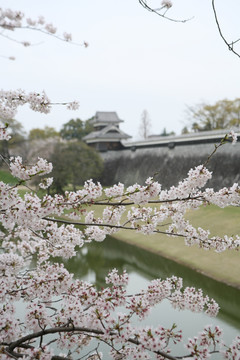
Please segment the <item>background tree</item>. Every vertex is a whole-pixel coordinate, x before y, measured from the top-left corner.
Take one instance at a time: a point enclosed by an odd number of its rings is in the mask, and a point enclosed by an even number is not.
[[[188,128],[186,127],[188,126],[184,126],[181,132],[181,134],[188,134],[189,132]]]
[[[60,129],[60,134],[63,139],[69,140],[76,139],[80,140],[94,129],[90,122],[91,118],[85,121],[80,120],[82,119],[76,118],[78,119],[72,119],[62,126],[61,131]]]
[[[231,100],[225,99],[217,101],[214,105],[204,103],[193,106],[187,108],[187,115],[189,119],[191,128],[194,132],[201,131],[230,128],[234,126],[240,126],[240,98],[236,98],[235,100]]]
[[[10,119],[6,122],[7,124],[8,132],[11,137],[12,138],[8,141],[4,140],[0,142],[0,151],[2,158],[9,159],[8,158],[13,154],[10,154],[11,150],[14,151],[14,150],[18,145],[22,145],[25,141],[26,137],[26,133],[21,123],[14,119]],[[3,162],[3,160],[4,159],[0,160],[0,164],[4,163]]]
[[[141,138],[145,139],[149,136],[151,127],[151,120],[147,111],[148,110],[143,110],[141,117],[139,131],[139,135],[140,133]]]
[[[103,168],[103,162],[100,156],[95,150],[84,143],[79,141],[72,141],[65,144],[61,143],[57,143],[52,154],[50,157],[50,160],[53,164],[53,169],[52,176],[54,177],[54,181],[52,187],[54,191],[62,193],[65,185],[72,184],[74,191],[76,191],[77,186],[83,185],[85,181],[91,178],[95,180],[98,179],[102,172]]]
[[[59,132],[56,131],[55,128],[47,126],[45,126],[44,129],[36,128],[30,130],[28,138],[30,139],[28,140],[37,140],[42,139],[53,138],[59,136]]]
[[[164,128],[161,134],[159,135],[162,136],[168,136],[175,135],[175,132],[174,131],[168,132],[167,131],[165,127]]]

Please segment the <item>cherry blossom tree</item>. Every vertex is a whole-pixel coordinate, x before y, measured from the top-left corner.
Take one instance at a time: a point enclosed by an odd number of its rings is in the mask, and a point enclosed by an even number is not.
[[[74,43],[72,38],[72,34],[65,31],[62,34],[58,33],[58,29],[53,23],[47,22],[43,16],[40,16],[36,19],[31,18],[26,16],[23,12],[19,11],[15,11],[11,9],[4,9],[0,8],[0,28],[3,30],[0,32],[0,36],[6,38],[11,41],[18,43],[25,47],[28,47],[32,45],[29,41],[23,40],[20,41],[15,38],[14,37],[13,33],[19,29],[27,29],[27,30],[40,32],[49,36],[51,36],[59,40],[80,46],[88,47],[88,43],[84,41],[83,43]],[[0,55],[10,60],[15,60],[15,56]]]
[[[207,359],[213,354],[220,352],[225,359],[237,360],[240,356],[240,337],[233,339],[231,344],[224,344],[222,340],[223,331],[218,326],[212,327],[206,326],[200,334],[196,334],[186,343],[182,353],[176,352],[175,345],[182,341],[182,332],[175,324],[165,327],[160,324],[155,328],[151,326],[137,326],[132,323],[134,319],[143,320],[155,305],[166,299],[178,310],[188,309],[193,312],[204,312],[210,316],[217,316],[219,305],[199,289],[183,286],[182,279],[174,276],[170,278],[153,280],[143,289],[136,294],[127,294],[128,275],[125,271],[121,274],[114,268],[106,277],[106,287],[99,290],[91,283],[73,277],[62,264],[56,261],[56,257],[64,259],[71,259],[76,255],[79,248],[92,241],[102,242],[107,235],[114,235],[117,231],[125,229],[146,234],[163,233],[167,236],[177,236],[184,239],[187,246],[196,245],[207,250],[212,249],[218,252],[228,250],[238,250],[240,245],[240,236],[212,236],[208,230],[193,226],[183,217],[188,209],[196,209],[203,204],[214,204],[220,207],[240,206],[240,188],[238,184],[216,191],[206,188],[207,181],[212,177],[206,166],[218,147],[231,138],[236,143],[237,135],[231,131],[215,149],[205,163],[190,170],[186,178],[168,190],[161,190],[161,184],[148,177],[144,186],[137,184],[127,187],[120,183],[106,189],[91,180],[86,181],[83,188],[75,192],[67,191],[63,194],[38,196],[35,190],[30,190],[29,182],[36,176],[40,176],[39,188],[47,189],[54,179],[45,176],[52,172],[52,164],[41,158],[34,164],[25,164],[20,156],[9,158],[8,164],[10,173],[19,180],[14,187],[0,181],[0,219],[1,223],[0,284],[0,358],[4,360],[17,359],[31,360],[36,359],[46,360],[81,359],[102,359],[103,355],[95,340],[108,346],[111,357],[116,360],[125,359]],[[0,95],[0,117],[3,122],[0,128],[0,140],[9,140],[7,120],[15,115],[19,106],[28,104],[33,111],[49,113],[52,103],[45,93],[26,93],[22,90],[14,91],[2,91]],[[21,197],[18,189],[20,185],[29,190]],[[17,310],[17,305],[20,301],[24,307],[20,314]],[[96,216],[95,207],[101,207],[101,216]],[[71,108],[76,108],[76,102],[65,105]],[[170,223],[167,230],[162,229],[166,222]],[[19,15],[15,15],[11,21],[18,21]]]
[[[236,183],[230,189],[224,188],[217,192],[212,189],[203,189],[212,175],[206,168],[207,162],[189,171],[187,178],[168,190],[162,190],[161,185],[149,177],[144,186],[135,184],[126,188],[120,183],[103,190],[101,185],[90,180],[86,182],[83,189],[61,195],[38,197],[35,191],[27,192],[22,199],[18,192],[18,186],[25,184],[37,175],[41,176],[40,188],[46,189],[52,182],[52,178],[43,178],[52,171],[52,165],[40,157],[36,165],[28,166],[18,157],[9,159],[9,169],[12,175],[20,180],[14,187],[0,181],[1,221],[1,252],[0,257],[1,285],[0,289],[1,305],[0,349],[3,359],[19,358],[30,359],[70,359],[74,353],[81,355],[83,349],[95,339],[108,345],[113,359],[148,359],[153,356],[157,359],[175,359],[184,358],[187,354],[174,354],[174,345],[182,340],[181,330],[177,330],[176,325],[165,328],[159,324],[158,328],[133,326],[132,318],[144,319],[152,307],[167,298],[175,309],[189,309],[194,312],[204,312],[210,316],[216,316],[219,308],[217,303],[198,289],[183,287],[182,279],[173,276],[167,279],[157,279],[150,282],[148,286],[137,294],[127,294],[125,288],[128,281],[128,273],[119,274],[115,268],[106,277],[107,288],[98,290],[91,284],[75,278],[60,264],[54,261],[55,256],[69,259],[75,256],[78,248],[91,241],[103,241],[107,235],[112,235],[122,228],[147,234],[164,233],[169,236],[183,237],[187,246],[195,244],[204,249],[213,249],[218,252],[228,249],[237,250],[240,245],[240,237],[211,237],[210,231],[200,228],[195,228],[183,217],[187,210],[197,208],[203,204],[213,204],[223,207],[240,205],[240,187]],[[198,336],[190,339],[186,345],[189,357],[195,359],[206,359],[213,353],[221,351],[227,359],[238,359],[240,354],[240,337],[236,338],[229,347],[221,342],[222,330],[217,327],[213,328],[207,327]],[[16,302],[23,301],[25,314],[23,320],[15,310]],[[102,355],[97,346],[87,358],[101,359]],[[93,204],[102,208],[102,216],[97,218],[93,210],[88,210]],[[1,139],[9,140],[6,127],[1,127]],[[50,106],[47,104],[32,107],[36,110],[43,112]],[[161,230],[161,225],[171,218],[171,224],[166,231]],[[236,142],[236,134],[232,132],[218,145],[220,146],[231,137]],[[16,104],[16,94],[14,94],[13,109],[22,104],[20,99]],[[62,353],[54,354],[51,344],[55,344]],[[35,261],[34,269],[30,263],[34,257]],[[52,334],[51,340],[46,336]]]

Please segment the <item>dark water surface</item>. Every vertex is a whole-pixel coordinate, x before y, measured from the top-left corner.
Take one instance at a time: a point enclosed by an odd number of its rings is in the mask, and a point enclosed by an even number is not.
[[[128,293],[133,293],[138,291],[146,286],[149,280],[156,278],[165,278],[174,275],[184,278],[184,286],[192,286],[203,289],[204,294],[208,294],[210,298],[214,298],[219,304],[221,309],[217,318],[211,318],[203,314],[194,314],[189,311],[179,311],[172,308],[168,301],[164,301],[159,305],[154,308],[150,315],[141,325],[150,324],[154,326],[161,325],[169,327],[175,322],[185,334],[185,340],[196,335],[203,329],[206,324],[218,325],[225,330],[224,340],[230,342],[236,335],[240,334],[240,290],[226,285],[216,281],[179,264],[155,254],[112,238],[108,238],[103,243],[95,243],[88,244],[80,250],[77,256],[65,264],[69,271],[73,272],[76,277],[95,283],[99,287],[105,286],[105,277],[111,268],[117,268],[121,273],[125,268],[130,276],[130,282],[128,288]],[[182,353],[183,345],[180,345]]]

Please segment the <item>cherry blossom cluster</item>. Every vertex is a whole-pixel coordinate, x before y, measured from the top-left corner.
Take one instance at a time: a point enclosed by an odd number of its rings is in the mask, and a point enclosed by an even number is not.
[[[224,358],[229,360],[231,359],[235,360],[239,359],[240,349],[240,336],[237,336],[233,341],[231,345],[229,346],[224,346],[224,350],[222,350],[222,354],[224,355]]]
[[[23,90],[20,89],[16,91],[8,91],[0,90],[0,118],[2,121],[14,118],[16,114],[18,107],[27,104],[29,104],[30,109],[34,111],[47,114],[50,112],[52,104],[50,100],[44,91],[41,93],[33,92],[27,93]],[[66,105],[69,110],[77,110],[79,106],[78,102],[74,101],[74,102],[59,104],[62,105]],[[4,131],[5,127],[1,125],[1,133]]]
[[[238,137],[237,139],[237,135],[232,129],[229,134],[232,138],[232,144],[236,144]]]
[[[11,136],[7,133],[7,126],[2,126],[4,127],[0,127],[0,140],[10,140]]]
[[[222,339],[223,331],[216,325],[213,329],[211,325],[205,327],[203,332],[199,333],[198,337],[194,337],[193,339],[189,339],[186,345],[187,350],[190,351],[191,358],[195,360],[202,359],[202,360],[210,358],[212,351],[212,353],[216,352],[217,346],[220,345],[222,355],[223,355],[224,359],[229,359],[235,360],[239,359],[240,343],[240,337],[238,336],[234,339],[231,345],[229,346],[222,344]],[[211,345],[212,346],[212,350],[208,347]]]
[[[74,110],[74,111],[79,109],[79,103],[76,101],[72,101],[74,102],[70,102],[66,104],[67,109],[70,110]]]
[[[10,158],[9,168],[13,176],[19,179],[19,183],[13,187],[0,181],[0,218],[2,229],[0,236],[1,247],[0,262],[0,298],[2,304],[0,310],[0,352],[6,360],[14,359],[16,353],[26,360],[40,359],[49,360],[54,358],[54,350],[47,341],[47,335],[51,335],[62,353],[61,357],[69,359],[74,353],[81,354],[83,349],[90,346],[95,338],[109,346],[110,353],[113,359],[174,359],[174,345],[182,340],[182,332],[173,325],[167,328],[160,325],[156,328],[141,326],[141,321],[146,318],[153,307],[167,299],[175,309],[182,310],[187,309],[193,312],[204,312],[209,316],[217,316],[219,307],[215,300],[203,294],[202,290],[191,287],[184,288],[182,279],[174,276],[165,280],[157,279],[151,281],[147,287],[135,294],[127,294],[128,275],[125,271],[121,274],[114,268],[106,278],[106,288],[98,290],[93,284],[76,279],[65,269],[64,265],[53,261],[55,257],[66,259],[74,257],[82,246],[91,241],[103,241],[107,235],[123,229],[140,232],[145,234],[162,232],[169,236],[178,236],[184,238],[187,245],[197,244],[204,249],[212,248],[219,252],[228,249],[238,249],[240,245],[240,237],[211,237],[209,230],[193,227],[185,217],[187,211],[209,203],[223,207],[231,205],[239,206],[240,198],[240,190],[238,184],[216,191],[204,188],[212,175],[203,164],[190,170],[186,179],[168,190],[161,190],[161,184],[148,177],[144,186],[136,184],[125,189],[124,185],[120,183],[104,190],[100,183],[95,184],[92,180],[86,181],[83,188],[75,192],[68,191],[63,195],[44,195],[40,197],[33,191],[27,191],[23,197],[18,194],[18,185],[28,182],[34,177],[49,174],[53,166],[45,160],[39,158],[35,165],[24,164],[22,157]],[[186,345],[187,355],[177,356],[179,358],[188,356],[193,359],[205,359],[210,357],[212,352],[221,352],[225,358],[235,360],[240,356],[240,340],[235,338],[230,346],[221,342],[222,331],[217,327],[213,328],[208,326],[197,336],[189,340]],[[24,304],[24,311],[21,318],[15,309],[16,302],[21,300]],[[39,182],[39,188],[46,189],[52,182],[52,178],[45,178]],[[96,348],[90,355],[100,360],[102,354]],[[97,206],[102,208],[101,216],[94,214]],[[166,231],[162,226],[171,222]],[[35,267],[31,267],[31,261],[34,257]],[[133,326],[132,321],[135,317],[137,325]],[[41,338],[40,345],[34,341]]]
[[[107,277],[105,282],[112,286],[98,291],[92,284],[78,280],[73,280],[71,275],[60,265],[53,265],[47,264],[38,269],[27,272],[21,277],[14,278],[9,275],[10,282],[5,291],[4,297],[7,302],[0,310],[1,320],[0,340],[8,354],[20,347],[27,344],[30,340],[50,334],[55,334],[59,349],[71,351],[73,348],[76,353],[80,353],[82,348],[90,344],[92,338],[97,338],[110,346],[113,359],[118,359],[120,354],[130,359],[148,359],[152,358],[151,352],[156,355],[156,359],[163,359],[165,354],[171,354],[170,344],[182,341],[182,330],[176,330],[176,325],[166,328],[160,325],[156,328],[136,326],[131,326],[132,317],[136,317],[141,321],[153,306],[167,298],[176,298],[175,293],[177,292],[179,299],[179,309],[184,301],[190,310],[197,298],[186,297],[181,291],[182,287],[182,279],[174,277],[164,280],[159,279],[153,280],[147,288],[136,295],[127,295],[125,290],[128,280],[128,274],[119,275],[115,268]],[[194,339],[208,353],[219,344],[220,330],[208,327]],[[44,342],[40,348],[36,347],[23,352],[26,360],[34,359],[34,354],[39,354],[39,359],[52,359],[53,353]],[[24,297],[26,304],[25,323],[14,317],[14,301]],[[118,307],[125,308],[125,313],[116,311]],[[186,347],[191,350],[190,340]],[[59,304],[61,298],[60,306],[55,307],[55,303]],[[202,301],[201,296],[197,297]]]
[[[18,156],[16,157],[11,157],[10,159],[10,163],[9,168],[11,172],[12,175],[17,178],[23,180],[27,180],[31,179],[31,177],[38,175],[45,175],[51,172],[52,170],[52,164],[46,161],[45,159],[39,158],[36,164],[32,166],[28,167],[22,163],[22,158]],[[48,183],[51,183],[51,180],[49,180]],[[39,186],[42,187],[42,185]]]
[[[116,199],[117,200],[123,196],[124,192],[124,184],[120,183],[117,184],[119,185],[115,185],[112,187],[108,188],[104,190],[105,193],[108,198],[112,198],[112,197]]]
[[[189,172],[189,176],[175,187],[171,187],[169,191],[161,191],[161,185],[151,179],[146,180],[146,186],[135,185],[124,190],[121,183],[103,191],[108,196],[104,201],[102,188],[100,184],[94,184],[91,180],[86,182],[83,189],[73,192],[66,192],[64,196],[53,196],[47,195],[42,198],[37,197],[36,194],[27,193],[23,198],[18,198],[15,189],[8,188],[6,184],[1,184],[3,205],[2,220],[7,228],[12,231],[12,225],[17,221],[18,226],[14,231],[22,239],[29,239],[33,236],[39,237],[40,243],[45,244],[44,249],[52,247],[51,251],[55,253],[57,249],[64,252],[64,242],[58,241],[63,245],[53,248],[56,240],[52,238],[54,234],[49,235],[51,226],[61,229],[55,223],[62,223],[65,230],[65,235],[72,239],[74,231],[69,224],[86,225],[81,238],[85,237],[85,241],[103,241],[107,235],[125,228],[135,230],[146,234],[163,232],[160,227],[171,220],[171,224],[165,232],[168,236],[179,236],[184,238],[187,245],[197,245],[207,250],[212,248],[219,252],[228,249],[238,249],[240,245],[240,238],[237,236],[211,237],[209,230],[193,227],[185,217],[186,213],[189,209],[197,209],[201,204],[212,203],[222,207],[232,205],[239,206],[240,192],[237,183],[228,189],[225,188],[215,193],[213,189],[199,190],[212,175],[200,166]],[[26,181],[37,175],[43,176],[51,171],[52,165],[41,159],[33,166],[24,165],[20,157],[16,157],[10,161],[10,172],[21,181]],[[94,204],[104,205],[101,217],[95,215],[95,211],[90,207]],[[48,188],[53,178],[45,179],[38,185],[42,188]],[[61,216],[68,217],[68,227],[64,227],[64,222],[55,218]],[[75,241],[71,240],[71,245],[66,252],[73,251]],[[31,230],[22,226],[31,223]],[[13,206],[14,196],[18,206]],[[146,203],[154,204],[159,203],[157,207]],[[35,218],[35,224],[31,219]],[[68,209],[68,214],[64,213]],[[45,231],[46,227],[49,231]]]
[[[40,188],[45,190],[51,186],[53,182],[53,178],[51,177],[47,178],[44,178],[40,184],[39,182],[39,186]]]
[[[173,6],[172,1],[168,0],[163,0],[161,3],[163,7],[166,7],[168,9],[172,7]]]
[[[155,329],[151,327],[132,326],[131,321],[135,317],[141,321],[148,313],[151,307],[168,298],[175,298],[174,304],[176,305],[176,292],[178,293],[180,308],[184,297],[187,308],[191,308],[196,299],[190,297],[186,298],[182,291],[182,279],[174,277],[164,280],[158,279],[151,282],[147,289],[141,291],[136,295],[127,295],[125,287],[128,282],[128,276],[125,271],[121,276],[115,269],[107,275],[106,283],[111,286],[100,290],[96,289],[92,284],[78,280],[73,280],[72,276],[64,269],[63,265],[52,265],[48,263],[34,270],[24,271],[22,275],[17,277],[12,274],[4,274],[8,279],[2,278],[1,285],[8,281],[8,286],[1,286],[1,300],[7,303],[0,308],[1,321],[0,341],[7,355],[26,344],[32,339],[36,339],[40,336],[43,337],[48,334],[55,334],[59,350],[68,349],[80,353],[81,349],[91,343],[91,339],[97,336],[100,341],[109,344],[113,358],[118,358],[119,354],[126,356],[130,359],[139,358],[141,353],[142,358],[149,359],[149,352],[154,352],[157,359],[160,353],[170,353],[169,343],[176,343],[182,340],[182,333],[174,325],[168,329],[160,325]],[[39,359],[51,359],[53,353],[44,342],[40,348],[36,347],[30,351],[22,351],[26,359],[33,359],[33,354],[39,351]],[[20,299],[24,299],[26,303],[25,316],[25,322],[15,317],[14,303]],[[125,313],[116,311],[120,308],[125,308]],[[200,295],[199,300],[203,300]]]
[[[24,18],[24,14],[22,12],[18,11],[14,11],[10,9],[5,9],[0,8],[0,23],[1,27],[9,29],[13,29],[16,27],[20,27],[22,23],[22,19]]]
[[[153,181],[153,180],[152,176],[146,180],[146,186],[141,186],[137,184],[135,184],[131,186],[126,189],[126,194],[125,194],[129,200],[132,200],[135,204],[146,203],[152,198],[154,198],[159,195],[161,189],[161,185],[157,182]]]
[[[36,20],[29,17],[26,17],[24,13],[20,11],[15,11],[11,9],[4,9],[0,8],[0,27],[3,29],[13,31],[20,28],[24,28],[33,30],[37,30],[50,35],[53,35],[58,38],[67,42],[72,42],[72,34],[67,32],[63,32],[62,36],[57,35],[57,27],[51,23],[46,22],[45,18],[43,16],[39,16]],[[32,45],[26,41],[21,41],[22,45],[27,46]]]

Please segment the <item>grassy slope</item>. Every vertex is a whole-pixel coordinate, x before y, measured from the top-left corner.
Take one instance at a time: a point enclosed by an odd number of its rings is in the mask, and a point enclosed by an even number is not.
[[[2,182],[13,185],[17,184],[18,180],[17,178],[16,180],[16,178],[12,176],[10,172],[6,170],[2,170],[1,168],[0,173],[0,181],[4,181]]]
[[[234,286],[240,288],[240,252],[236,251],[226,251],[220,254],[213,251],[206,251],[195,247],[185,247],[183,238],[175,238],[162,235],[153,235],[147,236],[129,231],[121,231],[113,236],[119,239],[162,255],[199,271],[213,278]],[[229,235],[240,234],[240,224],[239,217],[240,209],[236,208],[232,208],[220,209],[213,206],[209,206],[192,212],[188,214],[188,218],[193,225],[202,227],[211,231],[211,235],[222,235],[227,234]]]

